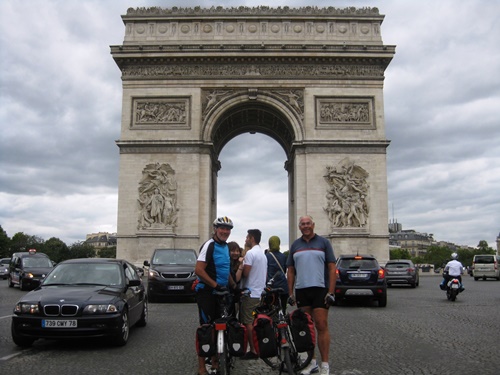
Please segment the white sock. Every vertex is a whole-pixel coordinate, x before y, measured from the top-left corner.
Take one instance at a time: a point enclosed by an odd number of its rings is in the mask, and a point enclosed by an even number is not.
[[[322,362],[321,367],[324,368],[329,368],[329,363],[327,362]]]

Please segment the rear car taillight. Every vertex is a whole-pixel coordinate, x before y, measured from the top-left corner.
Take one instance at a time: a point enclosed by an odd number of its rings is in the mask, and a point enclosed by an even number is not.
[[[379,269],[378,272],[378,278],[380,279],[384,279],[385,277],[385,270],[383,269]]]
[[[340,279],[340,273],[338,269],[336,269],[336,278],[339,279]]]

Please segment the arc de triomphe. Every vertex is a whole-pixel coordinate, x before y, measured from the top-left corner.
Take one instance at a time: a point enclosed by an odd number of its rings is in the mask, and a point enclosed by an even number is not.
[[[381,260],[388,260],[388,226],[386,149],[389,144],[385,137],[383,94],[384,73],[395,52],[395,47],[383,45],[381,34],[382,16],[376,8],[272,8],[268,7],[161,8],[130,8],[122,18],[126,29],[123,45],[111,46],[111,54],[122,73],[123,91],[121,134],[117,143],[120,153],[117,238],[117,256],[137,262],[147,259],[155,248],[197,248],[211,233],[211,223],[216,216],[218,157],[225,143],[244,132],[259,132],[274,138],[285,151],[287,159],[285,166],[289,177],[289,220],[290,242],[298,236],[297,219],[306,212],[315,218],[317,232],[329,238],[338,254],[360,251],[374,254]]]

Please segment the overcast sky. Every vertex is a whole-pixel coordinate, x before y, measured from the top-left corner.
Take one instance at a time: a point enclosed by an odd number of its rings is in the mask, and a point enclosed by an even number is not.
[[[125,32],[121,17],[129,7],[152,6],[250,6],[265,5],[299,7],[308,5],[346,7],[376,6],[385,17],[381,28],[384,44],[397,46],[396,55],[386,71],[384,95],[387,139],[391,141],[387,154],[388,163],[389,217],[403,224],[403,228],[434,234],[435,239],[475,247],[481,239],[494,248],[500,225],[500,2],[487,0],[303,1],[178,1],[24,0],[0,0],[0,224],[11,238],[18,231],[48,239],[55,236],[69,245],[84,239],[86,234],[99,231],[116,232],[119,150],[115,143],[120,137],[121,105],[121,74],[110,54],[109,46],[122,44]],[[237,225],[230,239],[243,244],[247,229],[257,227],[263,231],[263,243],[273,234],[282,237],[283,250],[288,247],[287,175],[283,167],[286,155],[275,141],[265,136],[247,134],[233,139],[222,151],[218,187],[219,215],[229,215]]]

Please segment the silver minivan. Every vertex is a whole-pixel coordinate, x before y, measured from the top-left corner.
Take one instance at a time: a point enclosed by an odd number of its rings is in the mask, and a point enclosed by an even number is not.
[[[500,280],[500,268],[499,270],[500,262],[500,256],[496,255],[487,254],[483,255],[475,255],[473,259],[473,269],[472,273],[474,280],[478,280],[481,277],[484,281],[487,278],[495,278],[496,280]]]

